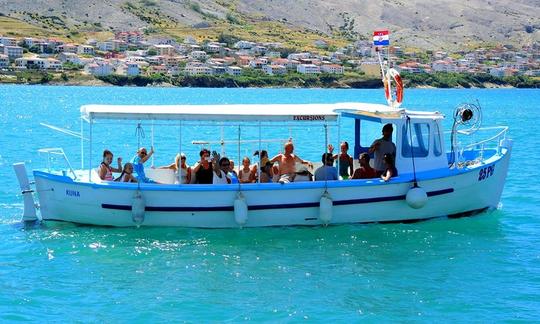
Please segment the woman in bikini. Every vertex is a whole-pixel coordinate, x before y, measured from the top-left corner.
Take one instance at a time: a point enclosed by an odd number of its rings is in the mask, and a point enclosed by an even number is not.
[[[122,159],[120,156],[117,160],[118,164],[118,168],[113,168],[111,165],[113,158],[113,154],[112,152],[108,150],[104,150],[103,155],[103,160],[100,165],[98,174],[101,180],[110,181],[114,181],[112,172],[122,172]]]

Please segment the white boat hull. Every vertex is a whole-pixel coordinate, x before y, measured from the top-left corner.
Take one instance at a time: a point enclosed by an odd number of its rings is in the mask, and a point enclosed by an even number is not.
[[[427,193],[428,201],[422,208],[414,209],[407,204],[405,196],[412,185],[410,177],[402,176],[385,183],[377,179],[365,181],[360,180],[280,184],[222,185],[140,185],[145,202],[144,220],[140,226],[167,226],[213,228],[231,228],[240,227],[235,218],[234,201],[241,190],[248,207],[248,218],[243,227],[288,226],[296,225],[313,226],[324,224],[319,218],[319,202],[326,189],[333,201],[330,224],[382,222],[394,222],[429,219],[434,217],[458,215],[498,207],[507,173],[511,148],[503,148],[500,154],[496,154],[482,164],[459,170],[450,170],[427,179],[418,174],[419,184]],[[139,187],[135,184],[105,183],[100,184],[77,182],[68,177],[35,171],[34,175],[39,199],[42,219],[106,226],[135,226],[131,209],[134,193]]]

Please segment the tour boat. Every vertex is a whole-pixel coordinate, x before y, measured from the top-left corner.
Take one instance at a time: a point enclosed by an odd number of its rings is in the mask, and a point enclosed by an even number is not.
[[[507,137],[507,127],[480,128],[481,110],[478,104],[463,104],[456,109],[450,136],[445,136],[442,112],[400,108],[396,105],[353,103],[312,104],[174,105],[153,106],[103,105],[85,105],[80,108],[82,122],[89,123],[86,128],[89,145],[84,147],[81,130],[81,152],[85,152],[84,167],[75,170],[61,148],[40,150],[50,155],[60,155],[67,162],[65,168],[57,169],[50,168],[33,171],[33,180],[28,178],[24,163],[14,164],[24,200],[23,221],[62,221],[83,224],[124,227],[133,226],[165,226],[211,228],[259,227],[272,226],[312,226],[357,223],[417,221],[437,217],[449,217],[467,215],[498,207],[508,169],[513,141]],[[359,154],[369,150],[361,145],[361,130],[367,123],[392,124],[394,129],[395,163],[399,175],[385,182],[381,178],[350,180],[312,181],[284,183],[260,183],[207,185],[201,184],[174,184],[174,171],[146,168],[147,177],[158,179],[161,184],[139,183],[124,183],[101,180],[96,171],[97,162],[92,159],[92,128],[119,122],[142,126],[162,128],[172,124],[179,129],[180,139],[184,129],[202,124],[217,123],[222,127],[234,127],[240,136],[242,127],[296,127],[308,130],[320,129],[323,139],[329,127],[354,134],[353,147],[355,162]],[[483,132],[490,132],[482,140],[475,140]],[[464,144],[467,137],[474,138],[475,142]],[[264,141],[259,130],[259,143]],[[344,124],[353,125],[343,130]],[[347,118],[354,122],[344,123]],[[445,137],[452,138],[447,144]]]

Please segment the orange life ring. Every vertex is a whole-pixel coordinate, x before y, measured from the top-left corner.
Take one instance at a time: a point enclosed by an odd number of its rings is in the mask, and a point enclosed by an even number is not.
[[[403,81],[398,71],[393,68],[389,68],[387,72],[384,79],[385,96],[388,102],[392,107],[397,108],[400,106],[403,100],[403,91],[404,93]],[[393,80],[395,87],[395,100],[390,92],[390,84]]]

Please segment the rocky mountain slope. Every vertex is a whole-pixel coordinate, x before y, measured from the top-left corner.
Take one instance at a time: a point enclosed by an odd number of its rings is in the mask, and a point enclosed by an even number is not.
[[[540,41],[540,0],[439,0],[435,1],[421,0],[384,0],[380,1],[350,0],[328,1],[320,0],[106,0],[0,0],[0,14],[52,31],[69,30],[73,33],[97,31],[128,30],[143,27],[151,27],[158,31],[175,29],[187,32],[192,28],[198,29],[219,26],[231,31],[247,29],[242,27],[272,22],[286,29],[307,30],[312,33],[346,39],[369,38],[373,29],[386,28],[391,29],[393,41],[403,46],[436,49],[454,49],[486,43],[508,43],[523,45]]]

